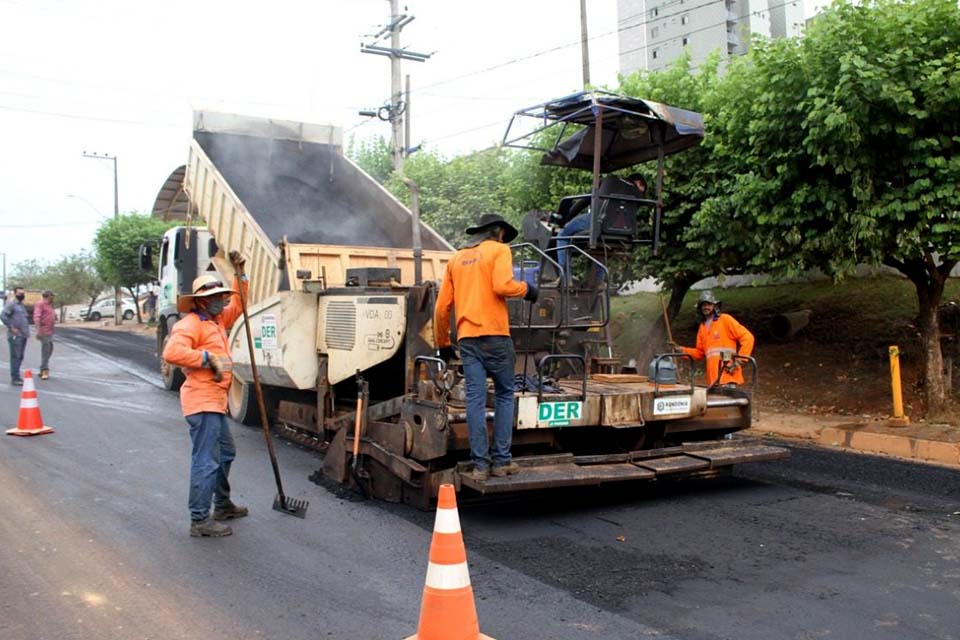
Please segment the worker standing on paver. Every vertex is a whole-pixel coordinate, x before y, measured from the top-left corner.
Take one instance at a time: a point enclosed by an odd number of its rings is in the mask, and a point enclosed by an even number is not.
[[[230,258],[239,276],[234,282],[234,289],[225,288],[215,275],[201,275],[193,281],[192,294],[178,297],[178,310],[186,315],[175,324],[162,356],[165,364],[183,367],[186,379],[180,390],[182,410],[189,425],[192,444],[192,458],[190,478],[189,507],[191,522],[190,535],[194,537],[220,537],[233,534],[231,528],[216,521],[244,517],[249,509],[234,504],[230,498],[229,472],[236,453],[234,442],[226,419],[227,395],[232,379],[232,362],[226,333],[243,311],[237,288],[248,286],[243,271],[244,259],[236,252],[230,252]],[[214,507],[213,518],[209,517],[212,500]]]
[[[673,346],[673,351],[682,351],[697,360],[706,359],[707,385],[713,385],[720,374],[719,384],[725,386],[739,386],[745,382],[739,361],[733,355],[748,356],[752,354],[755,341],[753,334],[730,315],[720,312],[720,302],[710,290],[703,290],[700,295],[697,307],[697,314],[700,322],[695,348]]]
[[[434,314],[435,339],[441,356],[448,362],[456,358],[450,335],[450,313],[454,310],[460,359],[463,366],[466,389],[466,411],[473,468],[469,474],[474,480],[485,481],[491,474],[500,477],[519,472],[519,465],[512,461],[510,450],[513,429],[515,355],[510,330],[506,298],[523,296],[526,301],[535,302],[539,291],[535,285],[514,280],[512,257],[508,244],[519,232],[498,214],[483,214],[476,225],[465,229],[470,237],[466,247],[459,250],[449,262],[439,291]],[[492,451],[488,438],[486,418],[487,375],[493,379],[495,390],[495,408]]]
[[[41,344],[41,355],[40,378],[46,381],[49,377],[49,362],[53,352],[56,315],[53,305],[55,295],[51,289],[43,290],[41,300],[33,308],[33,318],[36,329],[36,335]]]

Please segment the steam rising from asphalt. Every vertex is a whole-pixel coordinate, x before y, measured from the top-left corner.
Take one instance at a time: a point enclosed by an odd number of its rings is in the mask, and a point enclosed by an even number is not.
[[[409,247],[413,244],[409,212],[383,194],[342,157],[334,146],[240,135],[196,131],[195,138],[272,241],[277,244],[286,236],[290,243],[334,244],[381,247]],[[424,249],[442,249],[438,242],[424,233]]]

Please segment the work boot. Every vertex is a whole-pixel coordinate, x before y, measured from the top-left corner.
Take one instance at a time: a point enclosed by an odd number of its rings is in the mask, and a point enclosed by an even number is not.
[[[14,386],[23,386],[23,380],[21,379],[15,379],[10,382]]]
[[[495,465],[492,470],[492,475],[496,477],[503,477],[515,474],[519,472],[521,468],[516,462],[512,461],[503,465]]]
[[[45,380],[49,379],[49,370],[45,369],[42,369],[40,373],[40,379]]]
[[[190,531],[191,537],[222,537],[232,535],[232,529],[228,526],[216,522],[208,516],[205,520],[191,522]]]
[[[480,482],[484,482],[488,480],[490,475],[490,470],[486,467],[480,467],[474,466],[470,471],[466,473],[466,477],[472,480]]]
[[[229,501],[224,504],[216,506],[213,513],[213,519],[219,521],[239,518],[247,516],[249,511],[248,508],[242,506],[238,506]]]

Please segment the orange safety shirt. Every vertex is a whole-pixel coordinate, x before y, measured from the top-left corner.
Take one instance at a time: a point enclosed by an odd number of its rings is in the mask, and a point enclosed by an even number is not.
[[[707,384],[712,385],[716,379],[718,371],[721,367],[721,357],[722,353],[751,356],[755,341],[753,334],[731,316],[727,314],[721,314],[710,323],[701,322],[697,335],[696,348],[681,347],[682,351],[697,360],[706,359]],[[735,383],[742,386],[744,380],[741,368],[737,368],[733,373],[722,371],[720,384]]]
[[[232,379],[232,363],[228,343],[227,332],[242,312],[242,308],[239,294],[234,293],[220,315],[214,319],[193,310],[175,324],[161,356],[167,363],[181,367],[186,375],[186,380],[180,390],[181,407],[185,416],[203,412],[227,413],[227,395]],[[213,370],[203,366],[203,351],[219,357],[224,366],[223,380],[215,383]],[[235,279],[232,288],[237,292],[239,282]],[[244,281],[241,286],[247,291],[248,282]]]
[[[513,280],[513,263],[509,246],[492,239],[487,239],[476,245],[459,250],[449,262],[439,291],[434,314],[434,325],[437,348],[450,346],[450,311],[454,309],[458,339],[487,336],[510,336],[508,309],[505,298],[524,296],[527,291],[527,283]]]

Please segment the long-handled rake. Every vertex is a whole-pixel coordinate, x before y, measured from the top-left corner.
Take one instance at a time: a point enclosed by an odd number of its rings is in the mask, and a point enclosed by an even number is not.
[[[262,427],[278,491],[272,509],[304,519],[310,502],[305,500],[287,497],[284,493],[279,468],[275,451],[256,363],[254,347],[247,308],[246,295],[242,286],[239,289],[242,311],[244,320],[254,387],[259,409]],[[237,268],[238,279],[241,274]]]

